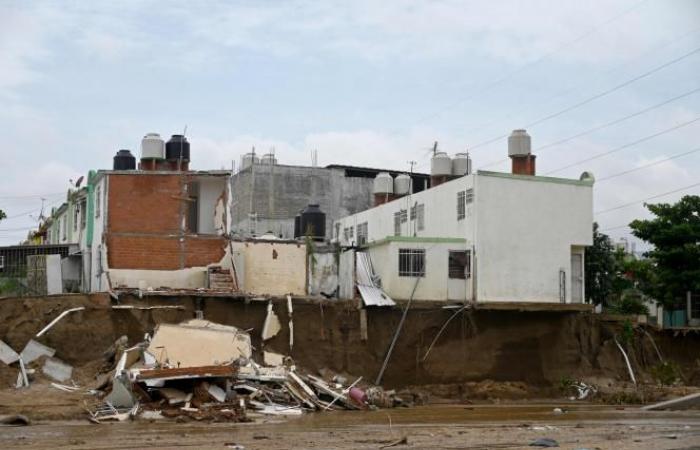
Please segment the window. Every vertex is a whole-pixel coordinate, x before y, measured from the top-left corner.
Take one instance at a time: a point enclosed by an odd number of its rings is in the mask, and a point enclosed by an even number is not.
[[[80,209],[78,204],[74,204],[73,209],[73,230],[76,231],[78,230],[78,225],[79,219]]]
[[[395,214],[394,212],[394,235],[396,236],[400,236],[401,234],[401,219],[400,212],[396,212]]]
[[[80,218],[80,225],[81,229],[84,229],[86,225],[87,207],[86,199],[80,202],[80,213],[81,211]]]
[[[61,220],[61,238],[64,242],[67,238],[67,215],[64,215]]]
[[[448,272],[449,279],[466,279],[471,277],[471,270],[470,251],[449,251]]]
[[[465,203],[468,204],[472,203],[474,199],[474,192],[472,188],[466,190],[465,199]]]
[[[404,277],[425,277],[425,249],[399,249],[399,276]]]
[[[400,218],[400,222],[402,223],[406,223],[408,220],[408,214],[407,210],[403,209],[399,211]]]
[[[357,241],[358,245],[363,245],[367,243],[368,237],[368,224],[369,223],[366,222],[359,224],[357,226]]]
[[[100,217],[101,207],[101,187],[97,186],[95,193],[95,217]]]
[[[424,204],[419,204],[414,208],[416,211],[416,223],[415,228],[418,232],[424,230],[425,215],[424,212]]]
[[[0,255],[0,270],[4,270],[5,264],[5,257],[4,255]]]
[[[344,228],[344,237],[347,242],[351,242],[353,240],[354,236],[354,228],[355,227],[352,226]]]
[[[466,194],[465,191],[459,191],[457,194],[457,220],[461,220],[465,218],[465,198]]]

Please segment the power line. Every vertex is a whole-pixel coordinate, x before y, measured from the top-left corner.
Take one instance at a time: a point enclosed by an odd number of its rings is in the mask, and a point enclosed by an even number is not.
[[[562,115],[610,94],[616,91],[636,82],[685,59],[699,52],[700,52],[700,46],[683,55],[656,67],[642,74],[627,80],[611,88],[594,95],[570,106],[540,118],[534,121],[524,125],[524,128],[530,128]],[[470,146],[470,150],[490,144],[506,138],[509,134],[504,134]]]
[[[614,230],[624,228],[628,228],[629,226],[629,224],[624,224],[626,225],[620,225],[603,229],[599,230],[602,232]]]
[[[616,173],[596,180],[596,183],[598,183],[620,176],[633,172],[647,168],[653,166],[694,153],[700,151],[700,147],[699,147],[692,150],[682,153],[660,160],[641,166],[628,170],[621,172]]]
[[[0,199],[17,199],[32,198],[53,197],[67,193],[65,192],[67,191],[62,191],[60,192],[51,193],[43,194],[22,195],[18,196],[0,196]]]
[[[680,124],[653,134],[649,135],[637,140],[623,145],[606,152],[601,153],[591,157],[583,159],[578,161],[545,173],[545,175],[549,175],[571,167],[572,167],[615,153],[638,144],[668,133],[689,125],[700,120],[700,116],[694,119]]]
[[[533,150],[539,152],[544,150],[570,141],[583,136],[620,123],[648,112],[693,94],[700,92],[700,88],[697,88],[651,106],[644,109],[603,124],[583,131],[576,134],[542,146]],[[508,161],[508,157],[497,161],[492,162],[479,167],[484,168]]]
[[[565,48],[578,42],[584,39],[592,34],[600,28],[613,22],[628,14],[649,0],[643,0],[626,9],[603,22],[594,26],[586,32],[546,53],[533,61],[520,66],[502,77],[478,89],[478,91],[466,97],[459,99],[435,112],[423,117],[412,125],[420,124],[439,116],[446,111],[451,109],[465,102],[473,99],[487,92],[521,72],[544,61]],[[400,131],[396,131],[392,134],[396,134]]]
[[[604,210],[595,212],[596,215],[602,214],[637,204],[643,202],[661,197],[686,190],[690,189],[697,186],[700,186],[700,182],[694,184],[656,195],[632,202],[627,203],[620,205]]]
[[[685,39],[689,36],[698,32],[700,28],[695,28],[669,40],[644,51],[629,59],[602,72],[602,74],[611,74],[629,66],[629,64],[640,59],[649,54],[655,52]],[[554,99],[570,93],[576,91],[578,87],[582,86],[585,82],[579,82],[546,98],[543,102],[548,102]],[[487,122],[483,122],[475,126],[465,130],[467,133],[488,127],[496,123],[500,120],[509,118],[517,114],[514,112],[503,116],[499,119],[495,119]],[[516,112],[519,113],[533,108],[531,106],[520,109]]]

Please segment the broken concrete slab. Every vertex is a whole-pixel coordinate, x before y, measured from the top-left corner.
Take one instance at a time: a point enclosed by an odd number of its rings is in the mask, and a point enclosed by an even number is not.
[[[56,381],[63,382],[70,380],[72,376],[73,367],[56,358],[47,358],[44,363],[42,368],[42,372],[49,377]]]
[[[226,392],[220,387],[216,385],[212,384],[211,386],[210,384],[207,390],[210,395],[219,402],[224,402],[226,399]]]
[[[267,314],[263,325],[262,334],[262,340],[265,341],[270,339],[279,333],[281,329],[281,325],[278,317],[274,311],[273,308],[272,302],[268,302],[267,309]]]
[[[118,376],[113,379],[112,386],[112,390],[105,400],[108,404],[116,408],[132,408],[136,403],[136,399],[131,389],[131,385],[127,378],[122,376]]]
[[[179,404],[183,404],[187,402],[192,395],[178,389],[172,388],[159,388],[158,391],[168,402],[168,404],[172,405]]]
[[[19,354],[7,344],[0,339],[0,361],[4,362],[5,364],[9,365],[19,360]]]
[[[180,324],[160,324],[156,329],[153,337],[148,348],[148,352],[154,355],[160,365],[182,368],[221,365],[229,364],[241,357],[250,358],[252,354],[252,348],[249,334],[235,327],[217,324],[204,320],[194,319]]]
[[[263,361],[265,365],[274,367],[283,365],[284,361],[284,355],[278,353],[272,352],[264,351],[263,356]]]
[[[640,409],[644,410],[649,410],[653,411],[658,410],[681,410],[700,407],[700,392],[682,397],[665,401],[650,405],[646,405]]]
[[[30,363],[35,360],[43,356],[53,357],[55,353],[55,349],[51,348],[32,339],[26,344],[25,348],[21,351],[20,357],[25,365]]]

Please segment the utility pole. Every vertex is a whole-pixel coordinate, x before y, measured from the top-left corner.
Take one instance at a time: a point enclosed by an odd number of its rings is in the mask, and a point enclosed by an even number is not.
[[[407,162],[410,166],[410,173],[413,173],[413,169],[417,162],[413,160],[408,161]]]

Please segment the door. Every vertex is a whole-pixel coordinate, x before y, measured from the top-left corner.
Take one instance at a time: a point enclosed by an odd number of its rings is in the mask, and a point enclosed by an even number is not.
[[[571,303],[583,303],[583,253],[572,253],[571,258]]]
[[[470,252],[462,250],[450,250],[448,253],[448,269],[447,292],[448,300],[463,301],[467,300],[467,284],[471,276],[470,271]]]

